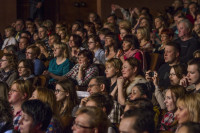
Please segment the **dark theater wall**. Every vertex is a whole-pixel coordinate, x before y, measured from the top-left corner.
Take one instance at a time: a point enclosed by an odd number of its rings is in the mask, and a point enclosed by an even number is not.
[[[101,16],[104,21],[106,17],[110,12],[111,11],[110,6],[112,3],[117,4],[125,8],[134,7],[141,7],[145,6],[150,8],[152,14],[156,14],[156,12],[172,4],[173,0],[45,0],[44,4],[45,8],[44,7],[45,15],[45,19],[50,19],[54,21],[52,22],[56,22],[60,21],[68,23],[68,24],[73,22],[77,19],[82,19],[86,21],[88,17],[88,13],[91,12],[97,12]],[[0,0],[1,4],[0,5],[0,32],[3,32],[4,27],[12,22],[17,18],[21,18],[25,19],[28,18],[29,14],[29,5],[28,0]],[[79,3],[79,7],[76,7],[75,4],[77,2]],[[85,6],[83,5],[86,4]]]

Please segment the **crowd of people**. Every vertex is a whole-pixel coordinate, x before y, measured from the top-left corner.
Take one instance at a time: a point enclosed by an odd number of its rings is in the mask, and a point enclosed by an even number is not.
[[[52,20],[30,19],[25,20],[19,19],[5,28],[5,33],[1,35],[0,43],[1,47],[0,72],[0,133],[16,133],[14,132],[26,133],[111,133],[196,133],[200,132],[200,17],[200,0],[174,0],[174,2],[162,11],[152,16],[148,7],[137,8],[137,7],[126,9],[116,4],[111,4],[111,13],[107,16],[106,20],[102,20],[97,13],[90,13],[87,22],[80,20],[75,21],[69,28],[65,23],[59,22],[53,24]],[[118,10],[122,13],[122,17],[118,16],[115,12]]]

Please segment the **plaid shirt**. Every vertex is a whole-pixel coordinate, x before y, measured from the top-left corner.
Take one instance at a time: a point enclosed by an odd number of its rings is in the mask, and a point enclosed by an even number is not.
[[[108,117],[111,123],[118,124],[120,123],[121,116],[123,112],[122,106],[116,101],[114,101],[114,105],[112,110],[111,111],[111,112]]]
[[[78,85],[81,86],[87,86],[90,80],[94,77],[99,75],[99,71],[97,67],[98,66],[96,66],[92,64],[85,70],[84,71],[83,73],[84,75],[82,79],[78,80],[78,78],[79,66],[81,65],[77,64],[65,75],[63,76],[67,76],[65,77],[70,78],[77,81]]]
[[[0,81],[6,81],[8,78],[14,71],[4,72],[6,71],[2,70],[0,72]]]
[[[169,112],[165,113],[165,115],[163,117],[162,122],[161,120],[161,125],[160,130],[173,131],[175,131],[176,127],[175,129],[175,125],[174,127],[173,125],[175,118],[174,113],[170,112]]]
[[[21,117],[21,113],[22,111],[21,110],[17,112],[13,119],[14,130],[18,131],[19,129],[19,123],[18,123]]]

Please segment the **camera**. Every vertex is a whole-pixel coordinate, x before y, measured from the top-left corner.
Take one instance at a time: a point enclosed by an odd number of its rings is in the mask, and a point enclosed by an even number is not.
[[[154,72],[149,72],[149,76],[152,77],[154,77]]]

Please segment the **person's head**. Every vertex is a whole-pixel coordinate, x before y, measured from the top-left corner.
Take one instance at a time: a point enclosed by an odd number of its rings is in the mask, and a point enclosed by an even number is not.
[[[125,104],[124,112],[128,111],[129,110],[134,110],[136,108],[145,109],[153,112],[153,104],[150,99],[144,98],[137,98],[133,100],[128,100]]]
[[[1,111],[0,116],[0,121],[1,125],[0,132],[2,132],[2,133],[6,131],[7,130],[7,126],[10,125],[14,124],[13,123],[12,109],[8,101],[6,100],[8,99],[4,99],[0,98],[0,113]]]
[[[20,33],[20,37],[27,37],[30,41],[31,35],[31,33],[27,31],[21,31]]]
[[[3,54],[3,55],[0,61],[0,68],[7,72],[11,70],[16,70],[17,64],[17,60],[15,55],[11,54]]]
[[[12,105],[18,105],[22,104],[22,103],[30,98],[33,92],[33,88],[31,83],[29,81],[25,80],[16,80],[15,82],[14,80],[9,91],[8,98],[9,103]]]
[[[84,24],[84,29],[88,30],[87,31],[88,36],[89,35],[96,34],[95,26],[94,23],[90,22],[88,22]]]
[[[86,64],[88,66],[92,64],[93,62],[93,58],[94,56],[92,52],[88,50],[84,49],[85,50],[81,50],[78,55],[78,62],[81,66],[81,64]]]
[[[8,96],[9,88],[6,82],[2,82],[1,80],[0,85],[0,89],[1,87],[0,92],[0,98],[6,100],[8,99]]]
[[[33,75],[34,69],[34,65],[32,60],[24,59],[22,60],[20,60],[18,64],[18,73],[20,77],[29,77],[32,73]]]
[[[5,35],[7,38],[13,36],[15,32],[15,29],[11,26],[7,26],[5,29]]]
[[[22,108],[22,112],[21,119],[19,121],[19,128],[21,133],[32,133],[45,132],[50,123],[52,117],[52,113],[51,109],[47,103],[43,103],[42,101],[38,100],[28,100],[23,103],[21,107]]]
[[[43,54],[43,52],[48,52],[47,48],[44,42],[40,40],[37,40],[37,42],[36,40],[34,44],[39,48],[40,48],[40,54]]]
[[[51,31],[52,31],[53,27],[53,22],[51,20],[47,19],[48,20],[43,21],[42,26],[45,26],[46,27],[48,32]]]
[[[113,45],[114,48],[118,48],[118,44],[117,35],[115,33],[111,32],[109,33],[107,33],[105,37],[105,47],[112,47]]]
[[[69,51],[67,45],[63,43],[55,43],[54,46],[54,50],[53,54],[54,52],[54,57],[61,57],[68,58],[69,56]]]
[[[196,3],[192,2],[191,2],[188,7],[189,9],[190,14],[195,14],[196,13],[198,9],[198,5]]]
[[[123,20],[119,22],[119,29],[123,28],[130,29],[131,29],[131,25],[130,21],[126,20]]]
[[[150,39],[150,33],[146,27],[141,27],[137,29],[137,34],[136,35],[139,41],[140,40],[144,40],[149,41]]]
[[[102,109],[95,107],[82,107],[84,108],[80,108],[76,113],[76,117],[74,123],[72,127],[73,132],[80,133],[106,133],[108,129],[109,124],[108,119],[106,115],[102,110]]]
[[[72,24],[71,33],[74,34],[76,33],[77,29],[81,28],[82,26],[83,25],[79,22],[77,21]]]
[[[96,50],[100,48],[102,48],[101,42],[99,36],[97,35],[90,35],[88,38],[88,47],[90,51],[92,51]]]
[[[35,32],[36,27],[35,27],[34,23],[30,23],[29,25],[28,23],[26,30],[31,33],[31,34]]]
[[[174,34],[173,30],[171,29],[163,29],[161,32],[161,36],[160,34],[162,44],[165,44],[170,42],[171,41],[172,41]]]
[[[112,96],[103,94],[101,93],[95,93],[91,95],[87,98],[86,106],[88,107],[89,106],[98,107],[102,109],[106,114],[107,115],[109,115],[113,107],[114,102],[113,101]]]
[[[171,86],[172,85],[178,85],[179,84],[181,79],[185,76],[187,75],[187,67],[186,66],[182,64],[177,64],[179,65],[175,65],[171,67],[169,77]]]
[[[165,62],[169,64],[173,64],[175,62],[179,60],[180,52],[180,45],[176,43],[172,42],[170,42],[165,45],[164,58]]]
[[[200,58],[193,58],[195,59],[191,59],[188,63],[188,64],[187,73],[188,71],[187,76],[189,84],[196,84],[200,83]]]
[[[91,94],[99,92],[104,92],[108,93],[110,88],[110,83],[108,79],[106,77],[102,76],[98,76],[93,78],[92,78],[89,83],[88,86],[88,87],[87,91]]]
[[[67,28],[65,27],[61,27],[59,31],[58,32],[59,37],[60,35],[61,40],[62,40],[66,39],[67,35]]]
[[[127,79],[130,80],[131,80],[133,76],[138,76],[136,75],[140,74],[141,70],[140,62],[135,58],[131,57],[127,59],[126,59],[123,64],[122,69],[122,76]]]
[[[99,18],[99,17],[97,13],[93,12],[92,12],[88,14],[90,15],[88,17],[89,22],[95,23],[93,22]]]
[[[81,47],[82,43],[82,39],[79,35],[73,34],[72,34],[69,39],[69,44],[68,44],[70,48],[75,47],[79,47],[77,48]]]
[[[192,122],[199,122],[200,120],[200,113],[199,115],[200,109],[200,105],[199,107],[200,101],[200,94],[198,93],[193,93],[191,94],[182,96],[184,97],[179,97],[179,99],[177,101],[177,108],[178,108],[176,112],[175,111],[175,115],[179,124],[181,124],[185,122],[191,121]]]
[[[175,9],[175,10],[179,8],[183,5],[183,1],[181,0],[174,0],[173,6]]]
[[[41,40],[44,40],[47,36],[48,32],[47,34],[47,28],[44,26],[40,26],[42,27],[39,27],[38,31],[38,35]]]
[[[196,133],[200,132],[200,126],[199,122],[186,122],[180,125],[182,126],[178,128],[180,129],[177,130],[177,133]]]
[[[144,27],[148,29],[149,31],[150,29],[150,23],[148,19],[146,18],[142,18],[140,22],[140,26],[139,24],[140,27]]]
[[[139,47],[139,43],[137,38],[135,37],[137,36],[131,35],[125,35],[123,39],[123,44],[122,45],[123,51],[127,52],[128,50],[133,49],[137,49]]]
[[[198,35],[200,32],[200,20],[196,20],[194,23],[194,27],[193,29]]]
[[[56,97],[53,91],[47,88],[37,87],[33,93],[31,98],[29,99],[36,99],[40,100],[45,103],[48,103],[52,111],[54,116],[56,116],[58,114],[58,110],[57,106],[58,108],[57,104]]]
[[[108,16],[107,19],[108,24],[109,23],[116,24],[117,20],[117,16],[114,14],[112,14]]]
[[[113,58],[111,59],[107,61],[106,60],[105,66],[105,70],[106,78],[112,78],[116,76],[118,77],[121,76],[122,63],[120,59],[117,58]]]
[[[129,97],[130,100],[134,100],[138,98],[145,98],[150,99],[151,98],[150,94],[151,95],[147,86],[145,83],[139,83],[135,85],[132,89],[131,93]]]
[[[40,48],[33,44],[33,45],[28,46],[26,49],[26,59],[34,60],[34,59],[38,58],[38,55],[39,57],[41,50],[40,52]]]
[[[16,55],[17,51],[17,47],[14,45],[10,45],[6,46],[3,50],[3,53],[6,53]]]
[[[61,23],[60,22],[56,23],[55,28],[55,33],[58,34],[58,33],[61,28],[61,27],[65,26]]]
[[[57,34],[52,34],[48,36],[50,37],[49,38],[48,42],[50,47],[54,47],[52,46],[56,43],[60,43],[61,39],[59,35]]]
[[[129,110],[124,113],[124,116],[120,123],[119,128],[120,132],[139,133],[154,133],[155,129],[154,116],[153,112],[150,112],[150,111],[146,109],[141,109],[137,108],[133,110]]]
[[[177,109],[176,106],[176,102],[178,98],[184,96],[186,91],[185,92],[185,88],[179,85],[173,85],[175,86],[170,86],[166,92],[165,95],[165,100],[164,102],[166,106],[168,112],[169,111],[173,112]]]
[[[196,50],[193,54],[193,58],[200,58],[200,50]]]
[[[102,43],[103,42],[102,44],[105,44],[105,38],[107,34],[111,32],[110,30],[106,28],[102,28],[99,32],[99,36]]]
[[[76,35],[79,35],[82,39],[82,41],[85,41],[87,38],[87,31],[83,28],[81,28],[76,31]]]
[[[17,19],[19,20],[16,20],[15,24],[15,28],[17,32],[19,32],[23,30],[25,26],[24,21],[21,19]]]
[[[19,49],[20,51],[26,49],[28,47],[29,43],[29,39],[25,37],[21,37],[19,41]]]
[[[71,80],[67,79],[68,80],[59,81],[56,83],[55,92],[57,102],[59,102],[63,104],[66,104],[66,108],[65,108],[67,113],[71,113],[72,112],[69,112],[73,110],[73,106],[74,108],[78,103],[77,94],[75,88],[76,88],[74,83]]]
[[[166,24],[164,18],[161,16],[159,16],[154,19],[155,27],[156,29],[165,28],[166,26]]]
[[[130,34],[130,29],[122,28],[120,30],[120,37],[122,41],[124,37],[125,36],[127,35]]]
[[[178,35],[181,39],[187,37],[191,35],[192,30],[192,26],[191,22],[187,19],[184,19],[179,22],[178,23],[178,28],[177,26],[178,30]]]

